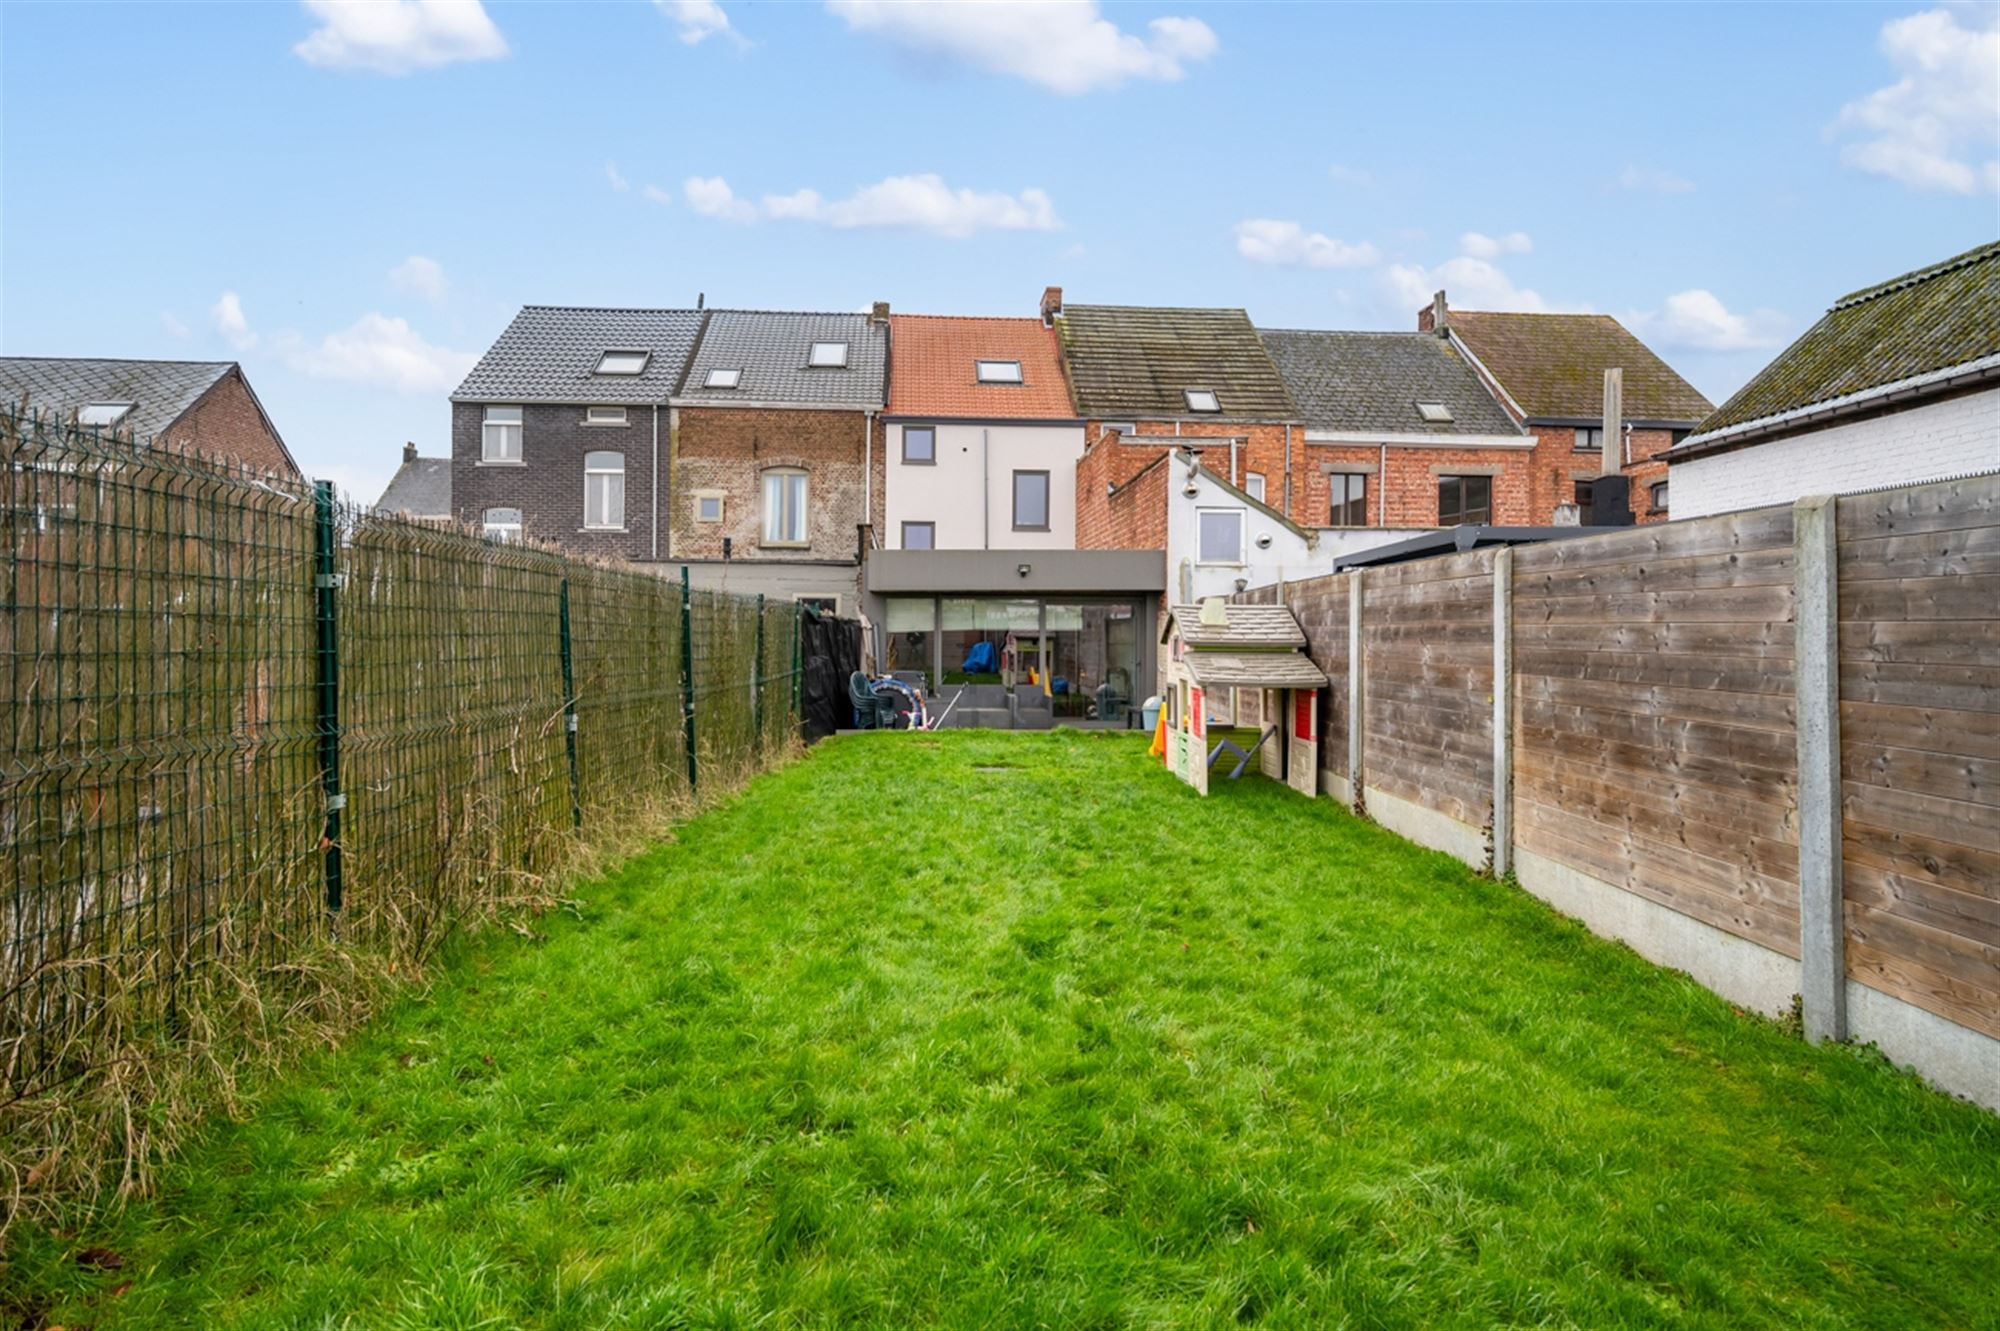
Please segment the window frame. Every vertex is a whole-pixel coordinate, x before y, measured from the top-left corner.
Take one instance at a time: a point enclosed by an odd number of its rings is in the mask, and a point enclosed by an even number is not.
[[[618,450],[588,450],[584,456],[583,531],[625,531],[625,491],[626,463],[625,454]],[[615,521],[592,521],[593,491],[593,478],[616,476],[618,501]],[[615,470],[594,459],[617,458],[617,466]],[[608,517],[610,488],[607,483],[604,487],[606,512],[604,516]]]
[[[1208,388],[1191,388],[1183,388],[1184,401],[1189,412],[1194,414],[1209,415],[1221,414],[1222,408],[1218,391]],[[1206,406],[1197,405],[1197,397],[1205,398],[1212,405]]]
[[[1669,511],[1669,479],[1663,479],[1649,484],[1647,488],[1651,513],[1665,513]]]
[[[1369,526],[1368,515],[1368,473],[1355,471],[1328,471],[1327,475],[1328,487],[1328,527],[1365,528]],[[1338,520],[1333,494],[1335,478],[1339,478],[1342,495],[1338,507],[1345,510],[1358,503],[1361,522],[1345,522]],[[1351,496],[1347,493],[1349,481],[1360,481],[1359,493]]]
[[[845,341],[815,340],[809,344],[808,355],[805,368],[812,369],[844,369],[849,368],[851,352],[851,344]],[[820,359],[821,348],[839,348],[839,359],[835,361],[824,361]]]
[[[726,514],[726,492],[718,490],[699,490],[691,492],[691,497],[694,501],[693,521],[705,524],[722,522]],[[715,512],[712,517],[703,514],[703,505],[711,502],[715,503]]]
[[[1012,479],[1010,488],[1011,502],[1012,531],[1052,532],[1052,510],[1053,506],[1051,472],[1046,469],[1017,469],[1012,471]],[[1021,523],[1021,483],[1023,478],[1040,477],[1042,489],[1043,522],[1038,525]]]
[[[103,429],[114,429],[136,408],[136,401],[87,401],[77,412],[77,425],[84,428]],[[100,420],[88,419],[90,413],[104,409],[116,409],[107,417]]]
[[[810,547],[810,474],[804,468],[785,466],[766,468],[760,474],[759,546],[765,548],[804,549]],[[771,484],[774,480],[795,478],[799,481],[797,505],[794,514],[798,536],[774,535],[774,519],[782,519],[791,486],[786,487],[778,509],[774,512],[771,502]]]
[[[708,369],[705,373],[702,387],[706,390],[723,391],[735,391],[740,388],[743,371],[742,367],[726,367],[716,366]],[[717,376],[729,376],[728,382],[717,383]]]
[[[524,533],[524,510],[514,506],[494,506],[481,511],[481,529],[483,538],[504,544],[520,542]],[[492,515],[498,513],[513,513],[516,519],[510,523],[495,522]]]
[[[936,524],[934,520],[911,521],[906,520],[901,523],[899,534],[899,548],[905,550],[935,551],[936,547]],[[909,539],[912,529],[925,529],[928,533],[927,544],[912,546]]]
[[[975,358],[975,381],[977,385],[992,386],[1024,386],[1025,380],[1022,364],[1018,359]],[[988,366],[1012,366],[1012,377],[988,377],[986,370]]]
[[[482,413],[481,450],[480,465],[499,465],[516,466],[525,464],[525,407],[517,404],[484,404]],[[496,454],[492,446],[493,432],[497,426],[503,431],[509,427],[513,429],[514,451],[510,457],[503,450]],[[495,420],[492,415],[495,411],[516,413],[513,420]]]
[[[586,412],[583,424],[592,428],[623,427],[629,426],[629,415],[627,407],[620,405],[586,405]],[[607,415],[600,418],[598,413],[616,413],[615,417]]]
[[[593,376],[624,378],[635,378],[645,374],[650,365],[652,352],[648,349],[628,348],[608,348],[601,352],[599,360],[592,372]],[[606,364],[614,358],[637,358],[636,367],[629,369],[610,369]]]
[[[1243,567],[1247,561],[1245,550],[1247,524],[1245,511],[1237,507],[1206,506],[1197,508],[1195,563],[1199,566],[1214,567]],[[1232,558],[1210,558],[1207,546],[1206,520],[1211,517],[1227,517],[1235,520],[1235,552]]]
[[[1426,424],[1452,424],[1455,418],[1448,404],[1439,402],[1416,401],[1415,406],[1421,421]]]
[[[1244,490],[1255,502],[1266,503],[1267,481],[1264,474],[1255,472],[1245,472],[1245,479]]]
[[[1438,526],[1445,527],[1464,525],[1489,525],[1493,522],[1492,511],[1492,475],[1458,473],[1438,475],[1437,480]],[[1466,515],[1480,510],[1466,502],[1468,489],[1475,484],[1484,488],[1483,515],[1475,520]],[[1456,485],[1458,493],[1458,515],[1456,520],[1447,520],[1445,516],[1445,502],[1446,486]]]
[[[1603,425],[1573,427],[1573,452],[1601,452],[1603,447]],[[1594,436],[1594,441],[1586,442],[1586,436]]]
[[[937,450],[936,425],[904,425],[901,431],[901,460],[904,465],[927,466],[935,466]],[[912,457],[910,451],[910,440],[913,433],[928,434],[930,441],[929,456],[921,458]]]

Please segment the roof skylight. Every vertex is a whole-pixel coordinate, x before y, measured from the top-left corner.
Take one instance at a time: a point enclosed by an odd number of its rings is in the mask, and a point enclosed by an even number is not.
[[[1416,407],[1423,421],[1427,423],[1451,423],[1454,418],[1450,408],[1444,404],[1433,402],[1417,402]]]
[[[1019,360],[995,360],[981,359],[976,361],[976,377],[980,384],[1019,384],[1024,381]]]
[[[78,411],[78,425],[90,427],[106,427],[115,425],[131,411],[135,404],[131,402],[93,402],[87,404]]]
[[[642,350],[608,350],[603,352],[594,373],[602,375],[635,376],[644,372],[650,359],[650,353]]]
[[[1197,413],[1216,413],[1220,411],[1219,398],[1214,390],[1190,388],[1183,391],[1189,411]]]
[[[848,363],[848,342],[814,342],[811,346],[808,364],[810,368],[845,368]]]
[[[707,372],[704,382],[705,388],[718,389],[735,389],[739,387],[742,373],[742,368],[712,368]]]

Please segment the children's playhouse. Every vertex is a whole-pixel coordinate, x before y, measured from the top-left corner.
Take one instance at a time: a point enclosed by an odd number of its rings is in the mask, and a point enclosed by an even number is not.
[[[1319,693],[1329,680],[1304,654],[1307,638],[1289,607],[1234,604],[1210,597],[1197,605],[1172,606],[1160,639],[1167,648],[1167,690],[1164,715],[1165,759],[1170,769],[1204,795],[1208,793],[1213,768],[1225,777],[1240,775],[1254,756],[1264,774],[1310,796],[1317,793]],[[1209,708],[1226,693],[1233,694],[1228,714],[1238,718],[1251,709],[1232,705],[1245,692],[1255,693],[1261,728],[1247,747],[1225,739],[1210,747]]]

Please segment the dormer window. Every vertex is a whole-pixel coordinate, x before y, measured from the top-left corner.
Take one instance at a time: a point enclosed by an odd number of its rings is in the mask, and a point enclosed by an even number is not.
[[[848,364],[848,342],[814,342],[811,346],[808,363],[808,368],[845,368]]]
[[[594,372],[599,375],[634,376],[644,373],[650,358],[650,353],[642,350],[607,350],[602,354]]]
[[[1015,360],[982,360],[976,361],[976,378],[980,384],[1021,384],[1023,380],[1020,362]]]
[[[1428,424],[1447,424],[1452,422],[1454,418],[1450,408],[1444,404],[1433,402],[1417,402],[1416,408],[1422,420]]]
[[[1189,412],[1208,414],[1220,412],[1219,397],[1213,390],[1190,388],[1183,391]]]
[[[739,387],[742,374],[742,368],[712,368],[707,372],[704,382],[705,388],[731,390]]]
[[[131,402],[93,402],[85,405],[78,412],[77,421],[80,426],[91,427],[110,427],[115,425],[131,411],[135,404]]]

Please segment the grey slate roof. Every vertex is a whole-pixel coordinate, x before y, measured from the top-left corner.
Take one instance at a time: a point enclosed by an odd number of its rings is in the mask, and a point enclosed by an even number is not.
[[[678,400],[702,404],[777,403],[852,408],[882,408],[887,396],[888,328],[861,314],[712,310]],[[807,358],[813,342],[846,342],[849,346],[847,368],[807,368]],[[740,385],[732,390],[705,388],[710,369],[741,369]]]
[[[1286,606],[1254,605],[1226,602],[1223,607],[1227,621],[1225,626],[1205,625],[1201,619],[1202,607],[1198,604],[1173,605],[1161,641],[1166,641],[1176,629],[1186,646],[1192,649],[1214,648],[1255,650],[1306,646],[1307,639],[1292,611]]]
[[[1421,332],[1363,332],[1265,329],[1259,333],[1309,429],[1353,433],[1525,436],[1465,359],[1443,337]],[[1435,423],[1424,420],[1416,407],[1419,402],[1441,403],[1451,411],[1452,421]]]
[[[622,404],[664,403],[675,389],[701,328],[703,313],[686,309],[621,309],[526,305],[482,357],[452,395],[455,400],[495,402],[532,402]],[[604,376],[593,373],[603,351],[628,349],[652,352],[645,371],[637,376]]]
[[[1056,324],[1080,414],[1092,419],[1154,419],[1292,421],[1300,419],[1285,385],[1246,313],[1240,309],[1065,305]],[[1190,413],[1184,394],[1189,388],[1213,390],[1217,396],[1220,413]]]
[[[452,512],[451,458],[418,457],[401,464],[375,505],[376,510],[421,518],[451,518]]]
[[[206,362],[72,358],[0,357],[0,397],[11,405],[68,416],[91,402],[133,402],[131,412],[117,424],[117,431],[144,442],[163,432],[235,366],[235,362]]]

